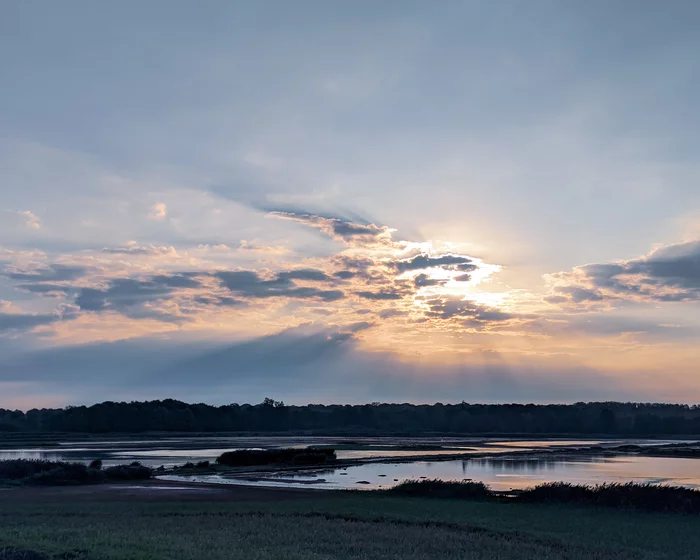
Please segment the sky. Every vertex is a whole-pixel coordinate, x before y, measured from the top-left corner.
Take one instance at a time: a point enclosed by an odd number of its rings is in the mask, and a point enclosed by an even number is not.
[[[700,116],[696,103],[700,84],[700,4],[694,0],[504,0],[494,1],[330,0],[124,0],[120,2],[4,0],[0,28],[0,407],[24,409],[123,400],[171,398],[216,404],[259,402],[267,396],[290,403],[658,401],[692,403],[700,401]]]

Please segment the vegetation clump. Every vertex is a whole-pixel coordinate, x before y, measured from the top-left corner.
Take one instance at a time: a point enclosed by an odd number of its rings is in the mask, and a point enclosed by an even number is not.
[[[388,493],[407,496],[464,499],[486,499],[490,497],[491,493],[489,487],[482,482],[467,481],[455,482],[451,482],[434,479],[425,479],[423,480],[408,480],[388,490]]]
[[[580,505],[586,505],[657,512],[700,514],[700,490],[676,486],[632,483],[610,483],[593,486],[571,484],[563,482],[554,482],[539,485],[529,489],[514,491],[506,499],[517,502]],[[418,497],[462,499],[503,500],[505,494],[492,491],[485,483],[472,481],[454,482],[435,480],[409,480],[385,491],[390,494]]]
[[[240,450],[225,452],[215,460],[220,465],[239,467],[275,465],[322,465],[336,460],[336,454],[334,449],[327,449],[309,448],[305,449],[283,448],[281,449],[257,450]]]
[[[634,509],[658,512],[693,513],[700,513],[700,491],[678,486],[629,483],[622,484],[612,483],[593,486],[571,484],[560,482],[541,484],[534,488],[522,491],[517,497],[518,501],[530,503],[560,503],[594,505],[627,509]]]
[[[0,461],[0,480],[17,481],[26,484],[60,485],[75,484],[86,484],[122,480],[143,480],[151,478],[151,469],[140,464],[114,466],[103,469],[101,463],[98,468],[92,463],[88,465],[80,463],[75,463],[40,460],[12,459]]]

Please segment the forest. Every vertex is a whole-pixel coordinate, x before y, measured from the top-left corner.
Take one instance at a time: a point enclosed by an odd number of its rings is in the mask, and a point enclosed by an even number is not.
[[[218,432],[291,433],[322,435],[417,435],[426,434],[485,435],[570,434],[636,436],[700,435],[700,406],[668,404],[603,402],[541,405],[531,404],[437,404],[427,405],[374,403],[362,405],[323,405],[287,406],[282,402],[267,398],[260,404],[233,404],[218,406],[203,404],[190,404],[171,399],[142,402],[105,402],[89,406],[71,406],[59,409],[33,409],[25,412],[0,409],[0,432],[17,432],[126,433],[161,432],[214,433]]]

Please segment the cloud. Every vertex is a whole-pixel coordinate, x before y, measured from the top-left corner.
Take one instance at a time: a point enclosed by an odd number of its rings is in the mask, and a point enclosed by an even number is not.
[[[328,275],[323,271],[315,269],[297,269],[278,273],[277,278],[281,280],[303,280],[320,282],[329,280]]]
[[[147,280],[139,280],[128,278],[116,278],[109,281],[107,288],[80,288],[74,302],[83,311],[95,311],[114,310],[122,312],[127,311],[129,307],[140,306],[146,303],[160,300],[172,293],[177,288],[195,288],[200,286],[200,282],[191,277],[180,275],[156,275]]]
[[[434,317],[447,320],[457,318],[465,320],[472,324],[497,323],[509,320],[515,318],[514,314],[504,312],[494,308],[482,305],[474,301],[466,299],[460,296],[445,295],[445,296],[430,297],[423,300],[428,309],[425,313],[430,317]]]
[[[274,255],[282,255],[286,254],[290,251],[287,247],[279,245],[270,245],[262,243],[251,242],[246,240],[241,240],[237,248],[242,251],[247,251],[257,253],[264,253]]]
[[[635,259],[613,263],[589,264],[576,267],[570,272],[562,272],[544,276],[551,286],[551,295],[546,299],[551,303],[585,304],[617,300],[626,301],[669,302],[700,301],[700,240],[686,242],[658,247],[646,255]]]
[[[24,218],[26,227],[30,229],[37,230],[41,229],[42,225],[41,220],[38,216],[29,210],[28,210],[18,212],[18,214]]]
[[[448,281],[444,279],[433,279],[424,273],[422,273],[417,275],[414,279],[414,285],[418,288],[433,286],[442,285]]]
[[[362,298],[370,300],[398,300],[402,299],[405,295],[400,292],[392,290],[386,290],[378,292],[366,291],[361,291],[355,292],[356,295]]]
[[[284,211],[270,211],[267,216],[295,221],[317,229],[329,236],[350,246],[386,245],[392,243],[391,235],[394,230],[384,226],[379,226],[370,223],[366,224],[351,222],[337,217],[326,217],[308,213],[300,213]]]
[[[62,305],[52,313],[23,313],[19,312],[13,313],[0,312],[0,335],[17,333],[19,332],[28,331],[40,326],[50,325],[59,321],[71,319],[75,317],[75,309],[69,306]]]
[[[479,268],[470,257],[465,256],[449,254],[433,257],[426,254],[422,254],[409,259],[393,263],[397,270],[402,273],[409,271],[438,268],[463,272],[473,272]]]
[[[10,279],[14,280],[40,282],[57,282],[74,280],[84,275],[87,270],[85,267],[77,266],[71,266],[59,264],[51,264],[45,267],[32,270],[16,271],[7,271],[3,274]]]
[[[299,279],[306,280],[321,281],[327,279],[326,275],[319,271],[304,269],[293,271],[281,272],[269,280],[262,279],[256,272],[248,270],[230,271],[220,271],[213,273],[227,289],[244,297],[257,298],[285,297],[297,299],[318,299],[329,302],[336,301],[345,297],[344,292],[339,290],[325,290],[314,287],[296,285],[295,280]]]
[[[34,284],[22,284],[15,286],[19,289],[32,293],[48,296],[65,296],[71,289],[70,287],[63,284],[39,283]]]
[[[378,314],[379,318],[386,319],[394,317],[404,316],[408,314],[407,310],[392,309],[387,309],[381,310]]]
[[[148,217],[153,220],[162,220],[167,217],[168,213],[167,205],[164,203],[157,203],[150,207]]]
[[[9,331],[18,331],[29,330],[35,327],[53,323],[61,319],[60,315],[54,314],[16,314],[0,313],[0,333],[5,333]]]
[[[285,330],[274,334],[227,343],[189,340],[176,335],[171,338],[144,338],[29,351],[13,356],[0,356],[0,382],[32,381],[74,387],[73,399],[99,401],[107,390],[112,398],[128,400],[134,396],[162,398],[164,393],[177,398],[203,400],[217,404],[227,404],[235,393],[237,402],[259,402],[267,395],[284,395],[286,402],[367,402],[371,400],[433,402],[458,402],[465,399],[480,402],[571,402],[577,400],[605,400],[616,399],[648,400],[649,395],[642,388],[629,387],[592,369],[538,361],[507,363],[496,353],[457,363],[410,363],[391,353],[363,351],[356,335],[367,324],[359,324],[347,329],[313,329],[306,327]]]
[[[226,296],[196,296],[194,299],[195,302],[210,306],[239,307],[244,307],[248,304],[244,301]]]
[[[117,247],[105,247],[99,250],[101,253],[118,255],[122,254],[127,255],[163,256],[168,255],[177,256],[177,252],[173,246],[140,245],[135,242],[129,242],[125,246]]]

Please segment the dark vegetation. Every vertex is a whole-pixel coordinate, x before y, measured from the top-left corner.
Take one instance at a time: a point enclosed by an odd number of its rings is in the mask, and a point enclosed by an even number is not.
[[[628,483],[624,484],[611,483],[593,486],[554,482],[540,485],[533,488],[514,492],[508,497],[508,501],[536,504],[556,504],[598,506],[656,512],[694,514],[700,513],[700,491],[677,486]],[[493,492],[487,486],[480,482],[465,481],[461,482],[447,482],[439,480],[421,480],[419,481],[407,481],[383,492],[390,494],[420,497],[463,499],[487,499],[498,500],[503,499],[503,493]]]
[[[90,493],[36,489],[8,490],[6,499],[0,501],[0,550],[35,551],[43,556],[18,557],[10,555],[7,560],[89,559],[120,560],[268,560],[278,558],[293,560],[352,560],[380,558],[384,560],[446,560],[456,558],[478,560],[697,560],[700,547],[700,516],[674,515],[651,515],[609,508],[590,508],[520,503],[504,504],[496,500],[443,500],[405,497],[371,492],[299,492],[290,500],[288,491],[243,487],[226,493],[232,500],[224,502],[213,501],[211,490],[186,500],[155,494],[146,499],[142,495],[122,494],[104,485]]]
[[[31,550],[12,548],[0,548],[0,560],[51,560],[50,557]],[[71,558],[70,556],[62,555],[58,558]]]
[[[75,463],[38,460],[12,459],[0,461],[0,480],[17,482],[22,484],[49,485],[84,484],[129,480],[143,480],[151,478],[151,469],[138,463],[108,467],[103,469],[101,463],[97,466],[94,460],[89,466],[81,463]]]
[[[226,452],[217,458],[217,463],[223,465],[237,467],[272,465],[322,465],[336,460],[336,455],[334,449],[318,448],[309,448],[303,449],[286,448],[282,449],[256,450],[241,450]]]
[[[210,461],[206,460],[202,461],[200,461],[195,464],[195,463],[191,462],[187,462],[180,468],[185,469],[205,469],[210,467],[211,466]]]
[[[14,432],[131,433],[161,431],[210,433],[215,432],[296,432],[320,434],[408,434],[435,433],[520,435],[527,434],[602,434],[639,436],[700,434],[700,406],[603,402],[560,405],[506,404],[502,405],[456,404],[413,405],[409,404],[323,405],[291,406],[269,399],[258,405],[234,404],[216,407],[204,404],[189,404],[169,399],[160,401],[121,403],[113,402],[59,409],[34,409],[27,412],[0,410],[0,431],[9,436]]]
[[[491,492],[488,486],[482,482],[467,481],[459,482],[449,482],[436,479],[426,479],[424,480],[408,480],[385,491],[390,494],[405,496],[462,499],[486,499],[492,496]]]

